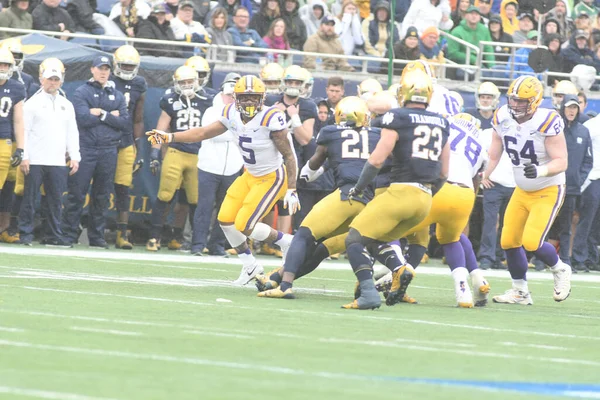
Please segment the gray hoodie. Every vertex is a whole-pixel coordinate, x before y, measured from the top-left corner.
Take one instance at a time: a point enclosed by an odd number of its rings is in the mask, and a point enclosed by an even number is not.
[[[313,11],[313,7],[320,6],[323,10],[323,16],[327,15],[329,14],[327,6],[325,2],[321,0],[312,0],[312,2],[303,6],[299,9],[299,14],[306,27],[307,36],[311,36],[318,31],[322,20],[315,18]]]

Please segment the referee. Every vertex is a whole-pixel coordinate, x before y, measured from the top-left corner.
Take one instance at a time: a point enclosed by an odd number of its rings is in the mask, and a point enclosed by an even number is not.
[[[47,227],[42,244],[71,247],[63,238],[61,229],[62,195],[66,189],[68,171],[65,165],[65,154],[69,153],[70,159],[69,166],[71,175],[77,171],[81,157],[79,151],[79,136],[73,104],[58,92],[64,79],[61,68],[53,66],[44,70],[41,77],[42,89],[27,101],[24,106],[25,143],[23,160],[20,167],[25,176],[24,196],[19,215],[19,226],[21,243],[31,246],[34,225],[35,203],[39,193],[40,185],[44,184],[47,206]]]

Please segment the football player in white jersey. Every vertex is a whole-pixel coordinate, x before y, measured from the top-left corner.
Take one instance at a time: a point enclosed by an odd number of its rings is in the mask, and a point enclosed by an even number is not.
[[[484,175],[484,181],[494,171],[504,150],[510,157],[517,186],[507,206],[501,238],[501,246],[505,250],[508,266],[513,282],[512,288],[502,295],[493,297],[494,302],[529,305],[533,303],[527,284],[526,275],[528,264],[525,251],[534,252],[537,258],[549,265],[554,276],[554,301],[563,301],[570,295],[571,267],[559,259],[554,246],[544,240],[562,204],[565,193],[565,172],[568,162],[567,149],[563,131],[564,125],[563,119],[555,110],[539,108],[543,98],[543,86],[537,78],[529,76],[522,76],[512,82],[508,90],[508,103],[495,111],[492,122],[494,131],[489,153],[490,160]]]
[[[147,132],[148,140],[153,144],[180,142],[196,142],[215,137],[229,131],[239,138],[238,144],[244,160],[245,171],[229,188],[218,215],[218,220],[224,233],[232,247],[236,249],[243,265],[240,275],[234,284],[243,285],[264,272],[263,268],[254,257],[247,245],[247,238],[275,244],[282,248],[284,258],[293,236],[275,230],[260,221],[281,197],[292,215],[300,207],[296,191],[297,164],[287,127],[285,115],[276,107],[262,107],[266,90],[263,82],[255,76],[247,75],[240,78],[234,86],[235,103],[224,106],[219,120],[205,127],[193,128],[183,132],[169,133],[157,130]]]

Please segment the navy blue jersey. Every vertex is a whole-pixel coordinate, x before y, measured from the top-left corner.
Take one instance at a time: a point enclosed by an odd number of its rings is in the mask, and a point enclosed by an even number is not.
[[[318,121],[318,113],[316,103],[311,99],[299,98],[297,103],[299,108],[299,116],[302,123],[312,118]],[[303,158],[302,146],[298,143],[293,134],[292,135],[294,147],[299,166],[304,165],[307,160]],[[283,103],[285,106],[283,94],[277,94],[275,95],[267,95],[264,104],[267,106],[272,106],[278,103]],[[288,123],[290,120],[290,116],[285,112]]]
[[[441,164],[439,160],[442,150],[448,139],[449,133],[449,124],[447,120],[438,114],[423,109],[411,108],[399,108],[387,112],[382,118],[382,128],[394,130],[398,135],[398,140],[393,150],[392,157],[391,183],[400,182],[409,182],[425,184],[435,183],[439,178],[441,170]]]
[[[14,139],[13,134],[14,133],[13,126],[13,114],[14,106],[26,98],[25,86],[16,80],[10,79],[0,86],[0,139]]]
[[[207,109],[212,106],[213,96],[204,90],[196,91],[196,96],[190,99],[175,92],[173,88],[169,88],[160,101],[160,108],[170,116],[170,132],[176,133],[190,129],[200,127],[202,116]],[[192,154],[197,154],[201,146],[201,142],[193,143],[171,143],[169,146],[181,151]]]
[[[342,126],[336,125],[324,127],[320,132],[317,139],[317,145],[319,145],[327,147],[327,158],[329,163],[329,167],[333,170],[336,188],[340,188],[341,192],[342,200],[346,200],[349,189],[356,185],[360,176],[364,166],[369,157],[371,152],[375,149],[380,138],[381,129],[367,127],[357,130]],[[363,198],[356,200],[366,203],[373,198],[373,188],[371,185],[365,190]]]
[[[147,84],[145,79],[139,75],[134,77],[132,80],[126,80],[111,74],[110,80],[114,82],[116,89],[124,95],[129,113],[128,129],[123,132],[123,136],[119,145],[119,148],[124,148],[133,145],[134,141],[133,132],[133,128],[135,116],[135,110],[138,103],[143,94],[147,91]]]
[[[14,72],[11,78],[12,79],[24,84],[26,93],[26,98],[28,99],[36,93],[40,88],[39,83],[30,75],[24,72],[19,72],[21,73]]]
[[[470,108],[465,110],[465,113],[469,114],[479,119],[481,123],[481,130],[493,128],[492,127],[492,122],[493,114],[488,118],[483,117],[480,112],[477,108]]]

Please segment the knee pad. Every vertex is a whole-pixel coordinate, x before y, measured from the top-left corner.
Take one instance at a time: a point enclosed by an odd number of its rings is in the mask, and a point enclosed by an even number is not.
[[[301,226],[298,230],[294,235],[294,239],[295,238],[297,237],[300,241],[300,239],[306,243],[315,243],[315,238],[310,229],[306,227]]]
[[[348,248],[352,245],[357,243],[362,245],[363,243],[363,238],[362,236],[356,229],[350,228],[348,235],[345,240],[346,249],[347,248]]]
[[[114,184],[115,188],[116,208],[118,212],[128,212],[129,210],[128,204],[129,198],[129,187],[119,184]]]

